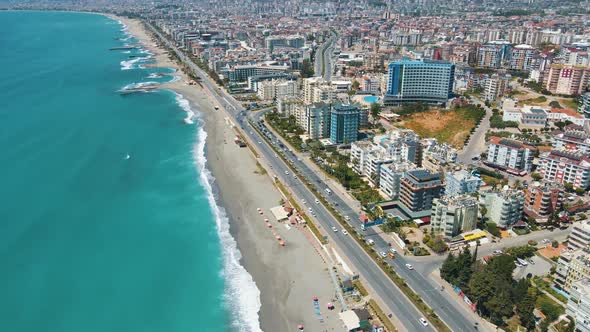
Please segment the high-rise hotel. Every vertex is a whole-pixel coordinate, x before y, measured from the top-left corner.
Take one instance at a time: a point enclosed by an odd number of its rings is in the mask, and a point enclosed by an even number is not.
[[[400,103],[415,102],[420,102],[440,104],[445,104],[448,100],[452,92],[455,66],[450,62],[422,60],[424,61],[412,61],[404,60],[389,63],[389,69],[387,87],[387,92],[383,102],[387,105],[399,105]]]

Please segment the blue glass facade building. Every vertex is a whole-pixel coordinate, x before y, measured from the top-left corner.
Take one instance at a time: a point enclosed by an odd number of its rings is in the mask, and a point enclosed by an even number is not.
[[[347,144],[358,140],[358,134],[360,119],[360,115],[361,111],[359,107],[355,105],[336,105],[332,107],[330,117],[330,140],[332,144]]]
[[[413,61],[404,60],[389,63],[389,67],[387,87],[387,92],[383,103],[389,105],[395,105],[406,102],[420,102],[445,104],[451,96],[453,86],[455,66],[449,62],[435,61]]]

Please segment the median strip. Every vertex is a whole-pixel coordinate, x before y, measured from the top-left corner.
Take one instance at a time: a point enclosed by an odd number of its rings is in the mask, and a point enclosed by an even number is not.
[[[381,258],[375,250],[364,241],[363,235],[358,233],[355,228],[350,225],[329,203],[318,191],[315,187],[311,186],[307,181],[301,181],[318,199],[330,213],[352,236],[363,249],[381,269],[396,285],[402,292],[431,323],[438,331],[445,332],[451,332],[451,330],[438,316],[422,299],[395,271],[394,267]],[[300,176],[299,171],[290,165],[278,150],[270,144],[271,148],[277,153],[294,173]],[[271,123],[269,123],[276,133],[277,129],[273,127]],[[264,139],[268,141],[265,135],[261,135]],[[251,125],[256,128],[259,133],[258,129],[255,124]],[[285,142],[291,147],[289,142]]]

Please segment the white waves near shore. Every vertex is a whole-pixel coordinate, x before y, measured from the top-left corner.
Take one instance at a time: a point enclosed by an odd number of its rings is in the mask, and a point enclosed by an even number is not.
[[[252,277],[240,263],[241,255],[236,242],[229,230],[229,221],[224,209],[217,204],[213,192],[212,185],[214,178],[210,171],[206,168],[205,145],[207,134],[203,128],[199,128],[197,145],[195,149],[195,159],[200,175],[200,182],[207,191],[209,203],[212,208],[221,244],[223,259],[223,275],[226,282],[226,301],[232,308],[236,314],[232,316],[232,325],[237,331],[244,332],[262,332],[259,321],[259,311],[261,307],[260,292],[255,283]]]
[[[137,90],[145,88],[151,88],[159,85],[161,83],[153,81],[147,81],[149,82],[144,82],[132,83],[127,85],[118,91],[120,91],[120,92],[124,91],[133,90]]]
[[[178,105],[187,113],[187,117],[183,121],[188,124],[192,124],[195,122],[193,121],[195,114],[191,108],[188,100],[184,98],[181,94],[174,92],[175,96],[175,99]]]
[[[137,57],[129,60],[125,60],[120,62],[121,68],[121,70],[129,70],[134,68],[134,64],[142,60],[144,58],[140,57]]]

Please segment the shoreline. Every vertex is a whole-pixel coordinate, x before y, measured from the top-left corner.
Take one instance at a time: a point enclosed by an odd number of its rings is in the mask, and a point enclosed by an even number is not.
[[[172,91],[187,100],[202,125],[207,138],[204,148],[204,162],[200,169],[201,176],[209,171],[213,177],[209,182],[214,198],[212,209],[214,214],[220,213],[226,217],[230,235],[237,244],[240,267],[224,265],[224,278],[229,292],[244,291],[231,286],[232,280],[228,280],[227,269],[245,269],[240,281],[247,282],[244,278],[252,278],[258,294],[251,290],[248,295],[240,294],[242,299],[237,301],[234,294],[225,294],[232,299],[229,303],[239,305],[241,310],[256,311],[260,328],[265,331],[282,331],[295,330],[298,324],[304,324],[307,330],[318,331],[338,329],[341,325],[337,313],[341,310],[327,311],[324,304],[334,301],[334,287],[325,263],[315,250],[307,229],[279,224],[270,214],[269,209],[277,205],[282,197],[268,176],[260,171],[259,165],[249,149],[240,148],[232,141],[237,133],[225,112],[214,110],[213,103],[205,90],[197,85],[189,85],[190,78],[181,69],[153,40],[151,34],[139,20],[120,17],[109,14],[102,14],[125,25],[128,33],[136,38],[152,55],[155,61],[154,67],[163,67],[175,69],[173,75],[180,78],[174,82],[166,83],[160,88]],[[256,210],[257,206],[262,208],[276,231],[287,243],[287,247],[281,247]],[[319,310],[315,309],[311,300],[316,295],[325,307]],[[223,233],[218,225],[224,260],[228,260],[222,237]],[[231,318],[229,330],[241,330]],[[251,308],[253,299],[255,303],[258,297],[258,308]],[[199,153],[197,140],[195,154]],[[323,321],[317,318],[320,311]],[[255,331],[260,329],[252,328],[247,330]]]

